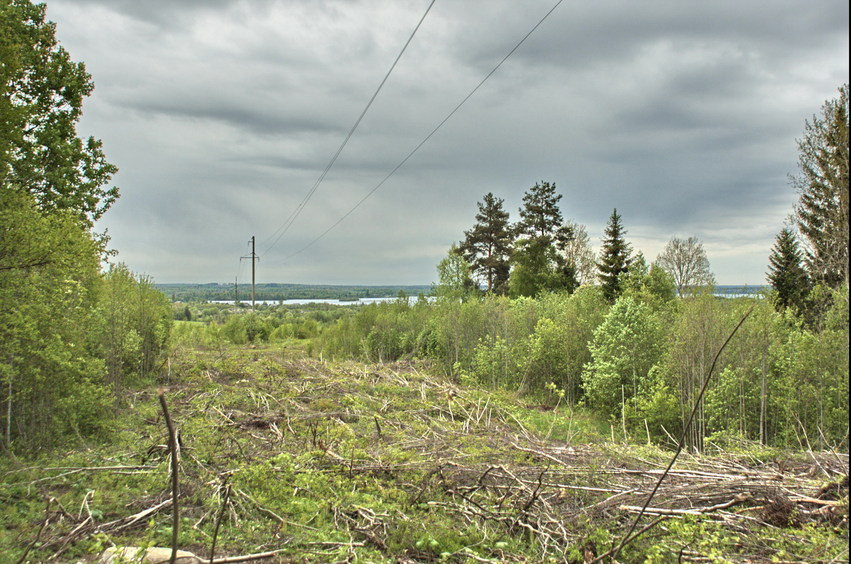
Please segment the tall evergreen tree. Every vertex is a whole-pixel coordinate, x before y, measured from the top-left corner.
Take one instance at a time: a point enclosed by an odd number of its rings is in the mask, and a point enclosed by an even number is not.
[[[519,237],[540,239],[552,244],[563,245],[570,237],[569,231],[563,224],[563,217],[558,205],[563,195],[556,193],[556,184],[548,182],[536,183],[523,197],[523,206],[519,211],[521,220],[515,225]]]
[[[548,182],[541,182],[534,185],[523,197],[523,207],[519,210],[521,219],[515,226],[516,239],[513,257],[514,270],[511,275],[511,295],[533,296],[544,290],[565,290],[572,291],[577,286],[575,265],[568,262],[564,250],[572,238],[571,228],[564,223],[563,217],[558,205],[562,195],[556,193],[556,184]]]
[[[479,210],[475,218],[476,222],[472,229],[465,231],[465,239],[461,243],[460,250],[471,266],[474,275],[484,282],[489,293],[506,294],[510,268],[509,260],[511,256],[513,235],[509,221],[509,215],[503,206],[504,200],[495,197],[492,193],[488,193],[478,205]]]
[[[800,174],[792,179],[801,196],[793,214],[796,225],[806,244],[805,262],[814,281],[835,288],[848,282],[849,274],[849,87],[846,83],[839,90],[839,98],[825,102],[820,116],[813,116],[812,121],[805,122],[804,137],[798,142]]]
[[[628,271],[631,260],[631,247],[624,239],[626,232],[621,223],[621,217],[615,208],[610,218],[606,230],[600,257],[600,261],[597,265],[599,273],[598,277],[601,282],[604,295],[610,303],[614,303],[622,292],[621,276]]]
[[[803,256],[794,233],[788,228],[784,228],[777,236],[772,252],[769,258],[769,270],[767,277],[773,289],[777,292],[776,305],[779,311],[794,306],[800,311],[804,310],[805,301],[811,286],[808,274],[803,266]]]

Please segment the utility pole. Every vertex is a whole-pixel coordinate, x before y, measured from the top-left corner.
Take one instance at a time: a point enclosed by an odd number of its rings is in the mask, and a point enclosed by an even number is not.
[[[249,242],[251,246],[251,252],[249,256],[240,257],[240,260],[247,259],[251,259],[252,273],[252,289],[251,293],[252,307],[253,312],[255,308],[255,266],[257,261],[259,261],[259,256],[256,255],[255,248],[255,236],[253,236]]]

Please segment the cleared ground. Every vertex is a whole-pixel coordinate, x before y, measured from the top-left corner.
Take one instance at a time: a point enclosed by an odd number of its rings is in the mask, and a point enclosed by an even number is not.
[[[556,404],[532,405],[512,393],[462,388],[418,364],[372,365],[324,362],[281,347],[182,351],[170,365],[170,381],[164,383],[165,396],[180,433],[180,547],[208,560],[215,539],[215,558],[266,553],[265,562],[588,562],[605,555],[621,543],[674,453],[655,446],[611,441],[610,426]],[[619,562],[678,562],[842,561],[848,558],[848,456],[837,452],[781,452],[750,445],[724,445],[701,457],[683,454],[664,480],[635,528],[637,535],[616,555]],[[108,546],[170,546],[171,512],[167,435],[155,387],[128,395],[119,427],[108,443],[50,456],[49,460],[5,460],[2,466],[0,550],[16,561],[28,550],[26,561],[93,561]]]

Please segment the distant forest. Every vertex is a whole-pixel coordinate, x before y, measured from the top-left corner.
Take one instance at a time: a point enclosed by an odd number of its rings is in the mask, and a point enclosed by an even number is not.
[[[388,286],[343,285],[318,285],[275,283],[265,283],[255,285],[255,300],[321,299],[355,300],[363,298],[396,297],[402,293],[407,296],[415,296],[431,293],[432,287],[428,285]],[[251,286],[247,284],[237,287],[233,284],[210,283],[200,284],[172,283],[174,284],[156,284],[157,288],[173,301],[185,302],[198,301],[230,300],[251,301]]]

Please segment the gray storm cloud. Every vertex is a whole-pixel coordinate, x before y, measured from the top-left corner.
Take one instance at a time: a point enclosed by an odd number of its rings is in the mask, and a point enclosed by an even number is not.
[[[115,179],[123,196],[97,227],[108,230],[119,259],[162,282],[229,282],[238,274],[247,239],[256,234],[262,254],[259,275],[263,281],[318,283],[423,284],[435,280],[435,265],[473,223],[477,203],[487,191],[505,199],[514,220],[524,192],[539,179],[557,183],[564,215],[586,225],[593,242],[598,242],[611,209],[617,206],[634,246],[652,260],[670,237],[696,236],[703,240],[719,283],[762,284],[772,242],[796,198],[786,176],[796,171],[796,144],[805,123],[848,77],[848,3],[776,3],[771,10],[747,3],[624,2],[564,3],[409,161],[343,222],[294,257],[362,199],[458,104],[554,4],[550,2],[437,2],[348,145],[295,222],[274,245],[276,234],[319,177],[428,5],[428,1],[357,0],[333,2],[155,2],[58,0],[48,3],[48,17],[57,23],[57,35],[74,59],[84,61],[98,88],[87,102],[80,132],[103,139],[108,158],[121,168]]]

